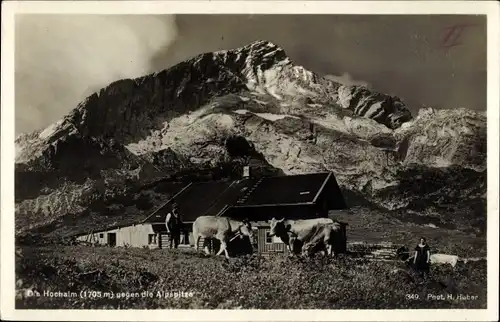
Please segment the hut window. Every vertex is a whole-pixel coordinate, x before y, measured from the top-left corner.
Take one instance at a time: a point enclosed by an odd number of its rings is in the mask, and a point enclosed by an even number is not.
[[[148,243],[149,245],[153,244],[157,244],[157,235],[155,234],[149,234],[148,237]]]
[[[273,243],[273,239],[270,234],[270,231],[266,231],[266,235],[265,233],[266,239],[266,244],[270,244]]]
[[[104,238],[104,234],[102,233],[100,233],[99,236],[99,238]]]

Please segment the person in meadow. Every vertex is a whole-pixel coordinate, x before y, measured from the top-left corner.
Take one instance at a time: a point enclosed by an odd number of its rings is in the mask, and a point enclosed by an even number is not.
[[[416,269],[417,269],[424,278],[428,278],[427,277],[429,273],[430,263],[430,248],[426,242],[426,239],[422,237],[421,239],[420,237],[420,242],[415,248],[415,252],[413,261]]]
[[[172,206],[172,211],[166,215],[166,225],[167,231],[170,235],[170,248],[177,248],[179,244],[182,226],[182,222],[181,215],[179,211],[179,206],[175,201]]]

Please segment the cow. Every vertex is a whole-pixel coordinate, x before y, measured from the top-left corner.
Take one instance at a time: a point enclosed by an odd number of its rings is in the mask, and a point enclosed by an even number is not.
[[[449,264],[454,268],[461,259],[457,255],[439,254],[430,254],[430,264],[434,265],[438,265]],[[414,256],[410,256],[410,253],[407,247],[403,246],[396,251],[397,256],[402,260],[411,263],[414,261]],[[463,260],[465,264],[468,261]]]
[[[313,230],[314,232],[309,241],[305,242],[303,246],[302,251],[303,256],[309,255],[313,250],[319,248],[317,246],[326,247],[326,251],[328,255],[334,257],[333,245],[336,241],[338,237],[341,233],[341,224],[336,222],[329,224],[331,223],[323,224],[318,224]]]
[[[326,218],[320,218],[300,220],[287,220],[283,219],[279,220],[272,218],[270,222],[270,236],[278,236],[287,245],[291,255],[293,256],[295,250],[294,246],[297,240],[303,244],[302,250],[302,254],[306,254],[315,246],[321,243],[326,247],[328,255],[334,255],[332,251],[332,244],[335,239],[332,235],[341,229],[340,223],[335,223],[332,219]]]
[[[245,221],[237,221],[226,217],[206,216],[199,216],[193,224],[193,234],[195,246],[196,248],[201,237],[208,238],[217,238],[220,242],[220,248],[216,256],[220,255],[224,251],[227,259],[229,259],[229,255],[227,250],[227,246],[231,238],[235,238],[238,233],[242,239],[244,235],[252,239],[253,231],[249,222]],[[209,255],[210,253],[206,244],[204,248],[206,254]]]
[[[432,254],[430,257],[430,263],[433,264],[450,264],[454,269],[459,260],[459,257],[455,255],[441,254]]]

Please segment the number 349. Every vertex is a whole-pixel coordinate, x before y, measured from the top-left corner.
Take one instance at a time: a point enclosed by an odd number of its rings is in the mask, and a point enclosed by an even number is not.
[[[418,295],[420,294],[406,294],[406,299],[409,300],[418,300],[420,296]]]

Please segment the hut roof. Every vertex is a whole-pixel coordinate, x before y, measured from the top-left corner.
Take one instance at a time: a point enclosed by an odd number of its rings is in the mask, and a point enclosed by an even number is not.
[[[332,198],[341,200],[338,205],[329,204],[329,208],[333,209],[338,208],[344,208],[345,204],[342,195],[332,172],[327,173],[320,173],[271,177],[267,177],[257,182],[246,197],[239,201],[235,208],[250,207],[277,206],[307,204],[314,204],[327,187],[329,189],[328,193]]]
[[[221,215],[230,207],[236,204],[240,198],[242,198],[257,181],[253,179],[242,179],[244,180],[233,181],[231,185],[222,193],[218,196],[216,201],[210,206],[204,214],[207,215]]]
[[[107,228],[94,231],[103,231],[108,230],[112,227],[120,227],[140,223],[154,223],[163,224],[167,215],[171,210],[172,204],[174,200],[179,206],[183,221],[187,223],[194,222],[197,217],[204,215],[223,215],[228,209],[230,216],[242,208],[248,208],[248,212],[254,212],[249,208],[275,206],[307,206],[325,202],[329,210],[346,208],[343,196],[332,172],[272,177],[266,177],[259,179],[245,179],[233,181],[215,181],[192,183],[180,185],[170,194],[169,199],[165,201],[144,219],[127,217],[126,220],[119,220],[115,217],[111,225],[107,225],[103,222],[98,226]]]
[[[195,221],[198,216],[205,215],[217,215],[226,208],[234,204],[239,197],[244,193],[246,187],[250,184],[251,180],[243,180],[239,181],[221,181],[193,183],[180,192],[173,198],[166,203],[142,222],[150,222],[161,223],[165,222],[166,216],[171,209],[171,206],[174,200],[179,206],[179,210],[182,216],[182,220],[187,223]]]

